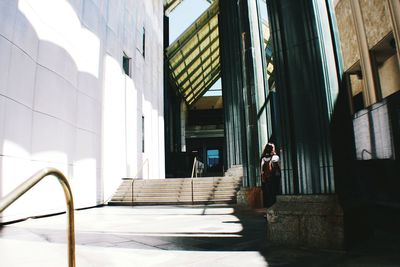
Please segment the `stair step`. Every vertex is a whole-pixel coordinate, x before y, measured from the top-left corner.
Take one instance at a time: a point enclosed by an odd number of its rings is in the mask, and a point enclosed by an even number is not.
[[[195,202],[189,201],[181,201],[177,202],[173,201],[143,201],[127,202],[129,201],[123,202],[113,202],[111,201],[107,204],[117,206],[115,205],[122,206],[129,206],[136,205],[134,206],[147,205],[190,205],[194,204],[198,205],[207,204],[232,204],[236,202],[233,200],[217,200],[219,201],[212,200],[208,200],[206,201],[193,201]]]
[[[168,202],[177,202],[175,203],[184,202],[192,202],[192,198],[180,198],[176,199],[170,198],[140,198],[138,199],[133,199],[133,203],[140,202],[161,202],[159,203]],[[233,202],[235,201],[231,198],[194,198],[193,200],[194,202],[203,201],[222,201]],[[120,200],[112,200],[111,202],[115,203],[130,202],[132,203],[132,199],[122,199]]]
[[[173,204],[228,203],[236,203],[236,192],[240,185],[240,179],[235,178],[217,177],[211,177],[209,178],[181,178],[153,180],[123,180],[116,192],[109,203],[111,205],[127,205]],[[133,188],[133,200],[132,197],[132,186]]]
[[[161,185],[134,185],[133,187],[136,188],[149,188],[153,189],[162,188],[178,188],[176,189],[185,188],[191,188],[192,186],[191,184],[186,185],[182,186],[170,185],[167,184],[163,185],[159,184]],[[208,184],[210,185],[204,184],[194,184],[193,183],[193,187],[198,188],[235,188],[239,186],[239,184],[222,184],[218,185]],[[127,190],[132,188],[132,184],[128,186],[120,186],[120,190],[121,189]]]
[[[172,198],[189,197],[192,197],[192,195],[190,194],[179,195],[165,194],[135,194],[133,197],[136,198],[144,197],[145,198],[158,198],[162,197],[167,198],[167,197]],[[232,192],[233,193],[213,194],[193,194],[193,197],[200,198],[201,197],[235,197],[236,195],[236,193]],[[127,194],[125,195],[116,195],[112,197],[112,199],[123,198],[132,198],[132,196],[132,195]]]
[[[140,180],[124,180],[123,183],[130,184],[133,182],[135,184],[139,184],[143,183],[148,184],[167,183],[172,184],[180,184],[191,183],[192,179],[188,178],[183,178],[181,179],[160,179]],[[206,183],[227,182],[240,182],[240,179],[222,178],[217,178],[219,179],[214,178],[208,179],[210,178],[193,178],[193,182],[202,183]]]
[[[191,187],[192,185],[191,183],[182,184],[162,183],[136,184],[136,182],[133,186],[137,188],[146,187],[152,188],[163,187],[171,187],[175,188],[186,187]],[[233,183],[218,183],[220,184],[214,183],[200,183],[194,182],[193,181],[193,186],[202,187],[223,187],[236,186],[241,185],[237,182]],[[119,187],[124,188],[131,188],[132,184],[123,184]]]
[[[163,193],[165,194],[147,193],[140,193],[136,194],[136,193],[132,196],[137,197],[179,197],[192,196],[192,195],[191,191],[190,193],[181,194]],[[193,192],[193,196],[197,197],[206,196],[204,197],[216,196],[220,196],[235,197],[237,193],[232,191],[230,192],[208,193],[204,193],[202,194],[195,192]],[[112,198],[130,197],[131,199],[132,195],[133,194],[115,194]]]
[[[133,191],[140,192],[150,191],[153,192],[158,191],[162,192],[166,192],[170,191],[175,192],[192,191],[192,187],[188,186],[190,187],[135,187],[134,186]],[[235,190],[239,187],[237,186],[227,186],[209,187],[205,187],[193,186],[193,190],[198,191],[226,191]],[[131,192],[133,187],[122,187],[117,190],[117,192]]]
[[[180,188],[168,187],[156,187],[152,188],[146,187],[134,187],[133,190],[135,192],[144,192],[148,191],[153,192],[157,191],[162,192],[169,192],[169,191],[173,192],[177,192],[192,191],[192,187],[184,187]],[[194,185],[193,190],[201,192],[216,191],[235,191],[237,188],[237,186],[214,187],[201,187],[195,186]],[[132,187],[122,187],[117,190],[117,192],[130,192],[132,191]]]

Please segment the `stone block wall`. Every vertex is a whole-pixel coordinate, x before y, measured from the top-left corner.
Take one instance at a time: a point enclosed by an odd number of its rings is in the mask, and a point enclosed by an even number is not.
[[[307,195],[291,196],[278,196],[276,204],[267,210],[267,239],[273,243],[308,247],[341,249],[344,248],[344,229],[343,212],[337,200],[336,196],[332,195]]]
[[[351,0],[339,0],[335,5],[335,12],[339,33],[342,53],[344,64],[344,70],[347,71],[360,60],[360,53],[358,45],[353,16],[351,8]],[[392,26],[387,1],[375,0],[359,0],[363,18],[363,26],[364,26],[369,48],[371,49],[376,45],[386,36],[392,31]]]
[[[360,4],[362,12],[365,29],[367,35],[368,45],[370,49],[380,42],[392,29],[389,10],[388,11],[387,1],[377,0],[360,0]]]
[[[355,64],[360,58],[360,53],[358,48],[357,37],[353,17],[352,17],[350,0],[340,0],[335,7],[335,11],[339,33],[340,38],[340,42],[344,64],[344,70],[347,70]]]

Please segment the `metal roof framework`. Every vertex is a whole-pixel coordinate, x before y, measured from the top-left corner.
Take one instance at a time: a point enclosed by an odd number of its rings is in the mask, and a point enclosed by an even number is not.
[[[166,55],[169,67],[169,77],[178,92],[189,106],[193,105],[220,77],[220,53],[218,21],[219,8],[218,1],[213,1],[213,3],[199,18],[166,49]],[[181,1],[179,0],[170,0],[171,4]]]
[[[183,0],[164,0],[164,8],[166,15],[167,15],[173,11],[177,6],[183,2]],[[211,4],[214,1],[212,0],[205,0]]]
[[[183,0],[164,0],[164,8],[165,12],[167,15],[173,11]]]

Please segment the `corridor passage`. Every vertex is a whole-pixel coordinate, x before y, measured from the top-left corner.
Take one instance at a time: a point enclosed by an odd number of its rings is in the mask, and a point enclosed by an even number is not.
[[[235,208],[235,206],[211,205],[207,206],[170,206],[126,207],[110,206],[76,211],[75,215],[77,267],[133,267],[179,267],[193,266],[204,267],[249,267],[278,266],[399,266],[400,258],[397,253],[399,240],[389,236],[382,236],[381,240],[349,251],[326,251],[274,246],[266,242],[264,211],[260,210],[253,211]],[[56,267],[67,266],[66,225],[66,216],[65,214],[44,218],[27,220],[22,222],[0,227],[0,266],[13,267],[27,266],[32,267]]]

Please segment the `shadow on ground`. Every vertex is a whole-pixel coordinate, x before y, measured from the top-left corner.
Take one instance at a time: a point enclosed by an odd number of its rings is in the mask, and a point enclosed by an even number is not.
[[[214,205],[206,206],[105,207],[76,212],[76,244],[82,246],[107,247],[131,249],[169,251],[212,252],[226,252],[223,257],[229,257],[234,254],[228,252],[241,252],[242,261],[225,266],[242,266],[247,261],[252,262],[256,256],[258,266],[400,266],[400,239],[398,235],[389,234],[382,231],[377,231],[375,237],[369,241],[344,251],[322,250],[281,246],[268,243],[266,239],[266,222],[264,218],[264,210],[256,210],[240,209],[234,206],[222,206]],[[66,243],[65,222],[65,214],[51,217],[27,221],[5,226],[0,231],[0,239],[39,241],[54,243]],[[262,256],[266,262],[258,260]]]

